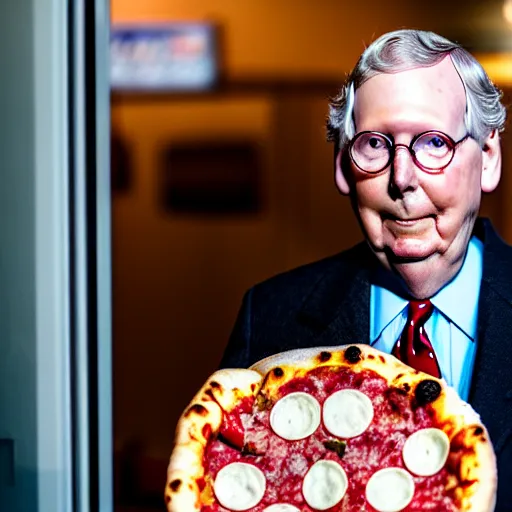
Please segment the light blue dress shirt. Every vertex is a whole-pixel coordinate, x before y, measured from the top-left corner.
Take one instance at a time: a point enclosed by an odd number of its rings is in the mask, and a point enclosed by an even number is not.
[[[459,273],[432,298],[431,302],[435,307],[432,315],[425,325],[425,329],[435,351],[441,369],[442,377],[457,390],[462,399],[468,399],[477,345],[477,326],[478,304],[483,263],[483,243],[475,237],[471,238],[463,265]],[[371,289],[370,318],[370,344],[383,352],[390,353],[401,334],[407,320],[408,300],[396,294],[386,287],[372,284]]]

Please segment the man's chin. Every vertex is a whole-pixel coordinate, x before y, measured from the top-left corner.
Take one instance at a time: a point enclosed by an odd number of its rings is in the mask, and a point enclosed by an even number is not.
[[[435,247],[430,243],[425,243],[417,240],[412,241],[408,240],[404,242],[399,240],[384,249],[387,257],[390,262],[399,263],[407,263],[420,262],[428,259],[436,253]]]
[[[428,255],[397,255],[387,251],[386,258],[389,269],[399,280],[405,287],[409,294],[418,299],[428,298],[435,294],[443,283],[437,281],[439,277],[436,272],[435,253],[430,252]]]
[[[423,262],[429,260],[433,256],[433,252],[424,253],[414,252],[405,252],[397,254],[390,251],[385,251],[387,259],[390,263],[393,266],[401,264],[418,263]]]

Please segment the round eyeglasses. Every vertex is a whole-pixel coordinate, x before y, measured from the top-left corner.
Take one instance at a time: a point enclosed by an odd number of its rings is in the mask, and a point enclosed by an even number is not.
[[[470,135],[466,134],[463,138],[456,142],[449,136],[442,132],[436,131],[428,131],[416,135],[408,146],[404,144],[395,144],[392,137],[379,132],[364,131],[357,134],[349,144],[349,153],[354,164],[362,171],[372,174],[378,173],[387,168],[394,158],[396,149],[401,146],[408,149],[415,164],[425,172],[434,173],[442,172],[452,161],[457,146],[467,139]]]

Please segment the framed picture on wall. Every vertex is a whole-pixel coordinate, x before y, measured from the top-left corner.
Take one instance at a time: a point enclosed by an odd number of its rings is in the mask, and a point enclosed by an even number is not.
[[[169,213],[224,214],[249,214],[259,212],[262,206],[261,195],[261,161],[259,148],[254,141],[238,141],[237,140],[181,143],[170,144],[164,152],[160,184],[160,195],[164,210]]]
[[[217,84],[219,72],[219,54],[218,27],[210,23],[170,22],[168,23],[136,24],[114,24],[111,29],[110,45],[111,87],[113,91],[144,92],[187,92],[211,90]]]

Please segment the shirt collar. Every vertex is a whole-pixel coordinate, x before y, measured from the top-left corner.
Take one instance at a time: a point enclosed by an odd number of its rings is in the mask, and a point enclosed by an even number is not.
[[[483,262],[483,244],[477,237],[472,237],[470,241],[465,259],[461,269],[453,279],[431,298],[433,305],[446,317],[469,337],[474,340],[476,336],[478,304]],[[406,308],[408,301],[404,292],[393,278],[388,278],[389,274],[379,271],[374,275],[374,283],[371,288],[372,298],[372,303],[371,341],[376,340],[387,326]]]
[[[467,253],[462,267],[456,276],[435,295],[431,299],[432,304],[447,317],[451,322],[455,324],[469,337],[474,340],[476,338],[478,305],[483,265],[483,244],[477,237],[472,237],[469,244]]]

